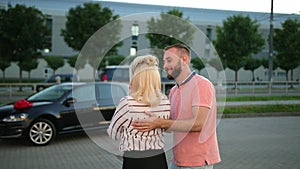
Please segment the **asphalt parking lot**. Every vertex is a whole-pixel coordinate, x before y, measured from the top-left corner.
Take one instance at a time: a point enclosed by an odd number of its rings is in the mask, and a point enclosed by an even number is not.
[[[290,116],[288,117],[270,117],[248,118],[234,118],[222,119],[218,126],[218,131],[219,143],[222,161],[220,164],[215,165],[214,169],[280,169],[284,168],[289,169],[295,169],[300,168],[300,133],[299,116]],[[31,146],[27,144],[22,140],[0,139],[0,168],[7,169],[42,169],[97,169],[117,169],[121,168],[122,162],[121,158],[103,149],[99,146],[84,133],[78,133],[59,136],[50,145],[41,147]],[[100,140],[102,135],[106,135],[104,128],[99,134]],[[168,159],[172,157],[170,149],[167,153]]]

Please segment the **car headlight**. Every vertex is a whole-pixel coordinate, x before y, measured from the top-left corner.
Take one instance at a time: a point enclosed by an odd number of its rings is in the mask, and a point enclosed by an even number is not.
[[[24,121],[28,116],[28,114],[24,113],[20,113],[22,114],[17,114],[6,116],[8,117],[3,118],[3,122],[13,122]]]

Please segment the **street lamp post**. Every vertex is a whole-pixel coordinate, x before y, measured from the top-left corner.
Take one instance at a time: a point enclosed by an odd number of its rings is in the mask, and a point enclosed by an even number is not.
[[[269,42],[269,65],[268,63],[269,71],[269,89],[271,89],[272,78],[273,70],[273,37],[274,31],[273,27],[274,23],[273,18],[273,0],[271,0],[271,8],[270,21],[270,25]]]

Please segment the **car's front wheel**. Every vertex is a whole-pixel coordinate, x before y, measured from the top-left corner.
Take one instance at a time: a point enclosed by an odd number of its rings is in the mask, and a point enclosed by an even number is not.
[[[48,144],[55,138],[56,134],[56,129],[53,123],[50,121],[46,119],[39,119],[35,121],[34,121],[32,125],[30,127],[28,133],[28,137],[29,141],[33,143],[35,145],[46,145]]]

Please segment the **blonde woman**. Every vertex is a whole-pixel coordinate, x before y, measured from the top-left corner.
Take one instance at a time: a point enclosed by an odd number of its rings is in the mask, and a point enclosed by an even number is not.
[[[133,128],[131,124],[132,124],[134,120],[148,118],[145,112],[152,113],[161,118],[169,119],[170,115],[170,103],[167,97],[161,93],[161,79],[158,68],[158,60],[155,56],[149,55],[144,56],[139,56],[130,64],[130,91],[129,95],[122,98],[117,108],[107,131],[110,137],[114,139],[121,139],[119,147],[120,151],[124,152],[123,159],[123,169],[151,169],[156,168],[163,169],[167,169],[167,164],[165,154],[163,149],[164,145],[164,130],[159,128],[145,132],[140,132]]]

